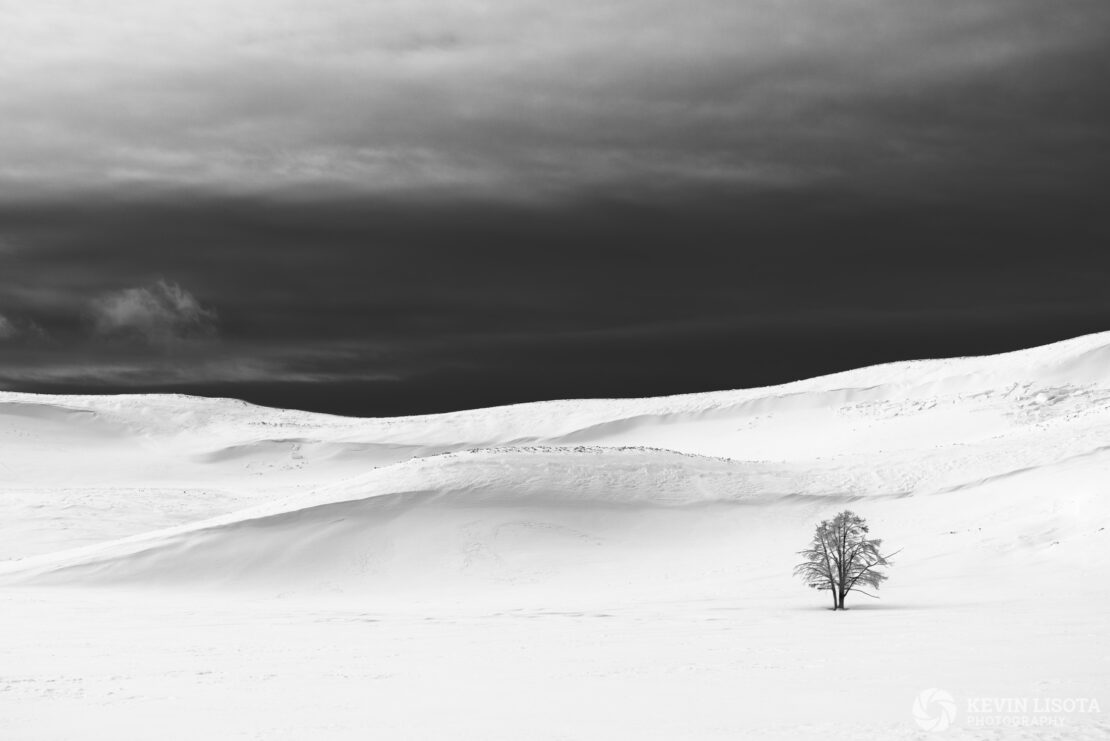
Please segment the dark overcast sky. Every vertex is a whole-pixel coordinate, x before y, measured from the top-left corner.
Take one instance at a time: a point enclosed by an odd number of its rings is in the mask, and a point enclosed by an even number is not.
[[[0,388],[52,392],[180,391],[354,415],[419,413],[547,398],[648,395],[763,385],[889,360],[1002,351],[1110,329],[1110,3],[1105,0],[771,0],[365,1],[343,0],[0,2]]]

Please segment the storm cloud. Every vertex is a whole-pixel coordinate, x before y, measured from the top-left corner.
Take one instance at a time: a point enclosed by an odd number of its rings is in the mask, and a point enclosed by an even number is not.
[[[12,336],[34,325],[49,342],[4,341],[0,380],[4,388],[52,391],[182,390],[354,414],[397,414],[554,397],[658,394],[772,383],[886,360],[1006,350],[1108,328],[1110,107],[1102,72],[1110,63],[1110,6],[1100,0],[1033,0],[662,2],[482,3],[242,2],[13,3],[0,0],[6,32],[0,88],[0,309]]]

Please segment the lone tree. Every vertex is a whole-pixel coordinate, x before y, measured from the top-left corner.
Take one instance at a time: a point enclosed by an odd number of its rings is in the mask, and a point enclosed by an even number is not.
[[[845,598],[851,591],[877,598],[877,596],[864,591],[862,587],[877,588],[888,577],[878,570],[891,564],[887,555],[880,554],[881,540],[868,538],[869,529],[865,519],[846,509],[831,520],[825,520],[817,525],[811,545],[798,553],[805,559],[795,567],[794,573],[802,578],[808,586],[820,590],[828,590],[832,593],[833,609],[844,609]]]

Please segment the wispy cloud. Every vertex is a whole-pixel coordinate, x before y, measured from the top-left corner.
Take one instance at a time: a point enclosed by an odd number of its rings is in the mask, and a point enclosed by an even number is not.
[[[159,281],[150,286],[126,289],[102,295],[91,302],[90,309],[97,334],[103,337],[142,341],[150,345],[165,347],[192,340],[213,338],[216,333],[216,311],[204,306],[189,292],[176,284]]]
[[[13,339],[19,336],[20,332],[17,328],[7,317],[0,315],[0,341],[5,341]]]
[[[95,345],[62,347],[51,346],[14,356],[0,368],[0,388],[48,388],[58,386],[80,386],[96,390],[107,388],[145,388],[189,385],[273,383],[333,383],[394,381],[402,377],[383,358],[382,351],[343,342],[325,342],[288,347],[260,344],[248,344],[226,349],[200,345],[170,356],[145,352],[133,346],[120,346],[109,352]],[[83,357],[83,362],[65,362],[76,349]]]
[[[28,319],[12,319],[4,315],[0,315],[0,342],[10,343],[33,344],[48,340],[48,336],[44,329],[33,321]]]

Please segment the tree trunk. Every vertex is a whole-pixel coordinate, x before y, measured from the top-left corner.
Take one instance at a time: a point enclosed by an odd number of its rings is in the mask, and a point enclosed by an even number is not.
[[[839,606],[838,601],[838,595],[836,589],[830,589],[830,594],[831,592],[834,608],[833,606],[834,611],[838,609]]]
[[[842,610],[846,609],[844,605],[844,601],[846,597],[846,593],[842,593],[840,596],[839,601],[839,608]]]

